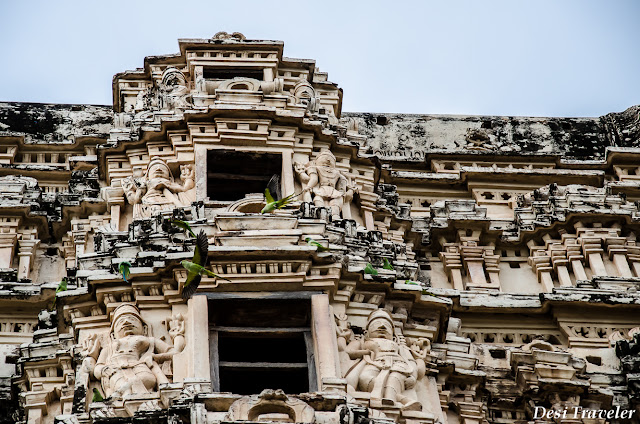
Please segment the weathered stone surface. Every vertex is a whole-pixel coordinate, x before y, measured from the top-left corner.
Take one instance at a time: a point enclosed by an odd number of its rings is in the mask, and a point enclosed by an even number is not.
[[[597,118],[550,118],[482,116],[344,113],[342,120],[355,122],[360,133],[366,137],[364,151],[382,158],[415,161],[423,161],[426,155],[444,153],[469,153],[480,157],[498,154],[511,156],[520,155],[556,155],[565,159],[586,160],[601,160],[605,158],[606,147],[640,147],[640,107],[634,106],[623,112],[610,114]]]
[[[114,106],[0,104],[0,421],[29,424],[275,422],[334,424],[535,423],[538,408],[556,411],[638,409],[640,278],[640,107],[595,118],[542,118],[341,113],[342,92],[312,60],[284,58],[282,42],[246,39],[242,34],[221,32],[208,39],[179,40],[180,54],[146,57],[144,67],[114,76]],[[278,199],[291,195],[290,201],[266,207],[265,187]],[[587,415],[559,423],[596,422]]]
[[[44,142],[48,144],[55,143],[72,143],[76,138],[85,137],[106,138],[113,126],[113,114],[111,106],[85,105],[71,105],[11,102],[0,102],[0,136],[23,136],[26,141],[35,143]]]

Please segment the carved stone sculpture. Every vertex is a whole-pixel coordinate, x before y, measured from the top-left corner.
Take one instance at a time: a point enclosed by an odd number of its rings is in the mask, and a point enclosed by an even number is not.
[[[175,68],[167,68],[164,72],[159,88],[158,93],[160,101],[161,110],[171,110],[188,108],[190,105],[189,101],[190,95],[188,87],[188,83],[183,73]]]
[[[342,370],[348,370],[351,366],[353,362],[350,357],[347,351],[347,347],[354,337],[354,334],[350,327],[346,314],[335,314],[336,326],[336,331],[338,350],[340,365]]]
[[[232,421],[274,422],[311,423],[315,421],[313,408],[301,400],[288,396],[281,390],[264,389],[259,395],[247,396],[241,398],[232,404],[225,420]]]
[[[318,112],[319,100],[317,97],[316,92],[312,85],[305,79],[301,77],[297,82],[294,88],[293,92],[295,100],[297,104],[301,104],[306,106],[306,110],[311,113],[314,113]]]
[[[356,363],[344,374],[350,390],[369,392],[372,406],[397,406],[404,410],[421,410],[422,406],[417,400],[410,397],[408,392],[415,386],[418,373],[418,367],[413,355],[401,334],[394,338],[394,325],[391,315],[385,310],[379,309],[372,312],[368,318],[366,331],[364,339],[352,341],[347,347],[347,352],[352,359],[357,359]]]
[[[349,178],[336,168],[336,157],[329,151],[327,150],[320,153],[315,160],[304,165],[296,162],[294,167],[299,179],[304,186],[303,191],[303,201],[308,202],[313,202],[316,207],[324,207],[331,208],[332,219],[340,219],[342,213],[342,218],[347,219],[351,219],[350,205],[354,194],[357,190],[357,186],[351,182]]]
[[[122,180],[122,186],[128,201],[134,206],[133,218],[145,218],[164,210],[170,210],[175,207],[186,206],[195,200],[194,192],[195,182],[195,173],[192,165],[181,165],[181,183],[175,182],[170,169],[165,160],[159,157],[155,157],[150,160],[145,174],[141,180],[133,177],[129,177]]]
[[[113,319],[108,341],[102,343],[95,337],[90,337],[85,345],[87,355],[83,363],[83,369],[92,372],[94,377],[100,381],[105,396],[118,398],[131,394],[139,395],[156,391],[159,384],[169,383],[169,380],[163,371],[162,364],[170,360],[184,348],[184,322],[180,315],[172,317],[168,322],[170,328],[169,333],[173,342],[173,346],[150,335],[137,307],[131,304],[122,304],[113,313]]]

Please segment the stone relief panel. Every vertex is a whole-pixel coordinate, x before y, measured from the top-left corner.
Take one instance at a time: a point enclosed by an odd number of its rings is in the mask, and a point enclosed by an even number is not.
[[[100,337],[96,334],[91,335],[84,341],[82,354],[84,358],[81,369],[84,379],[95,379],[99,381],[104,396],[114,399],[120,399],[128,395],[145,395],[157,392],[159,385],[169,383],[172,375],[172,361],[174,355],[181,352],[185,347],[184,320],[180,314],[167,319],[171,344],[152,335],[150,326],[145,323],[137,307],[126,302],[115,309],[108,335]]]
[[[429,399],[437,394],[437,390],[429,380],[428,372],[430,359],[431,343],[428,338],[422,337],[405,338],[402,331],[394,322],[392,315],[387,310],[380,308],[372,311],[368,316],[364,333],[356,335],[350,327],[346,315],[340,314],[336,315],[336,328],[338,339],[338,352],[342,374],[347,383],[347,392],[366,405],[377,411],[381,417],[396,418],[400,416],[411,417],[428,423],[440,411],[435,411]]]
[[[319,154],[315,160],[306,164],[302,164],[298,162],[294,163],[294,169],[300,182],[303,186],[303,201],[308,202],[312,202],[317,207],[331,208],[331,214],[333,219],[351,219],[351,210],[350,206],[354,195],[358,191],[358,187],[347,174],[336,168],[336,158],[330,151],[326,150]]]
[[[149,87],[145,90],[138,91],[134,102],[130,102],[126,112],[137,112],[135,119],[143,119],[148,110],[158,110],[168,112],[180,112],[185,109],[190,108],[192,103],[191,93],[188,87],[189,83],[183,72],[174,67],[168,67],[162,72],[162,77],[157,83],[156,87]],[[129,122],[121,122],[120,125],[125,125]],[[124,117],[120,115],[120,120]]]
[[[195,200],[195,171],[193,165],[181,165],[179,182],[175,180],[166,161],[160,157],[154,157],[149,162],[145,173],[140,179],[132,176],[122,179],[122,186],[128,202],[134,206],[133,213],[133,218],[147,218],[159,212],[179,207],[187,206]]]

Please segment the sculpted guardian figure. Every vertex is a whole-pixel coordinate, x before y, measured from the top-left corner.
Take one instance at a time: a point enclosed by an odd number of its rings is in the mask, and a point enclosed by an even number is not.
[[[341,171],[336,168],[336,158],[330,151],[326,150],[319,154],[315,160],[305,165],[295,162],[294,167],[299,179],[304,186],[303,191],[303,201],[308,202],[313,202],[315,206],[331,208],[332,219],[339,219],[342,212],[342,218],[347,219],[351,219],[350,203],[357,188]]]
[[[356,363],[346,372],[345,377],[351,389],[371,393],[372,408],[375,404],[391,406],[398,406],[405,410],[421,410],[422,406],[417,400],[411,398],[406,392],[411,390],[415,386],[418,373],[418,367],[413,355],[401,336],[394,339],[394,325],[391,315],[383,309],[379,309],[372,312],[368,318],[367,326],[364,339],[351,341],[346,350],[351,359],[357,359]]]
[[[170,382],[160,366],[166,361],[172,360],[173,356],[181,351],[185,347],[184,332],[184,323],[181,316],[174,316],[169,321],[169,333],[173,341],[173,346],[148,334],[148,328],[144,323],[137,307],[131,304],[121,304],[113,313],[113,319],[108,342],[100,344],[97,340],[93,339],[93,345],[92,353],[97,354],[97,361],[91,360],[91,352],[87,357],[83,366],[88,368],[101,383],[105,396],[119,398],[129,394],[141,394],[150,393],[157,390],[158,385]]]
[[[175,182],[170,169],[165,160],[157,156],[152,158],[142,179],[137,179],[129,177],[122,180],[122,186],[128,201],[134,206],[133,214],[134,218],[148,218],[158,212],[188,205],[194,200],[195,174],[192,165],[181,165],[181,183]]]

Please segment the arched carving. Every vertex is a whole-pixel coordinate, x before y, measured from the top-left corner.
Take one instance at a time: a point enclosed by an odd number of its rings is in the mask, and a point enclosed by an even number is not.
[[[272,421],[298,423],[311,423],[315,421],[315,414],[313,408],[301,400],[287,396],[282,390],[277,390],[265,389],[259,395],[247,396],[235,401],[231,406],[225,420],[233,421],[271,422]],[[283,417],[285,414],[288,418]]]
[[[188,81],[182,72],[175,68],[169,66],[163,73],[161,81],[158,88],[159,101],[159,105],[162,110],[169,110],[182,109],[190,107],[190,94],[188,86]]]

